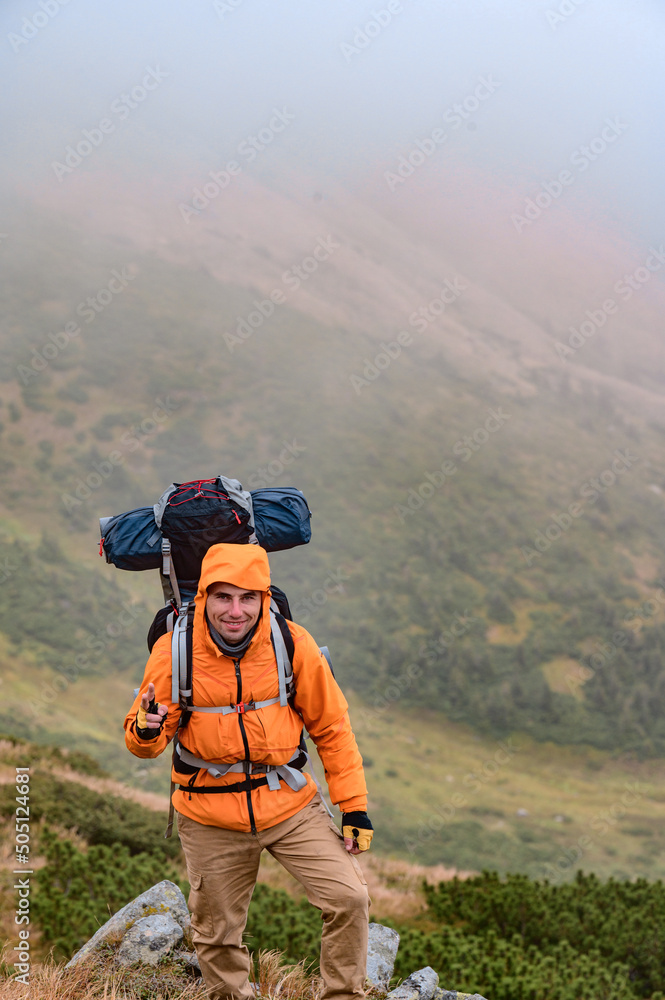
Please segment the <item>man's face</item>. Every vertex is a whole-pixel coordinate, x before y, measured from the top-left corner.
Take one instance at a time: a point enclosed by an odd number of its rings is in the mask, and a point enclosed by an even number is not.
[[[261,611],[262,591],[245,590],[234,585],[219,582],[211,585],[208,589],[206,607],[209,620],[225,641],[232,644],[240,642],[257,622]]]

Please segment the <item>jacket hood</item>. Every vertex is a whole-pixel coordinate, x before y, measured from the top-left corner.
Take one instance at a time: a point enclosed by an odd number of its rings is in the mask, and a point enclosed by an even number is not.
[[[194,629],[195,635],[201,636],[209,651],[213,651],[217,657],[222,655],[215,645],[210,635],[205,615],[208,588],[215,582],[231,584],[247,590],[262,591],[262,611],[250,647],[270,642],[270,569],[266,550],[257,544],[238,544],[220,543],[210,547],[203,560],[195,602]]]
[[[197,595],[197,604],[200,598],[205,600],[208,588],[215,582],[228,583],[247,590],[268,591],[270,584],[270,569],[266,550],[257,544],[238,544],[220,543],[210,547],[202,562]]]

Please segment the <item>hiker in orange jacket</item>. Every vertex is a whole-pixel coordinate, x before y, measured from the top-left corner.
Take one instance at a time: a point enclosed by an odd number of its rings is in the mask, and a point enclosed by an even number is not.
[[[213,1000],[249,1000],[253,995],[249,982],[249,953],[241,941],[262,850],[266,849],[303,884],[309,900],[323,912],[320,972],[325,983],[321,1000],[364,997],[369,899],[364,877],[354,855],[369,847],[373,831],[366,812],[367,796],[361,757],[351,728],[346,701],[314,639],[298,624],[287,622],[293,641],[293,694],[286,705],[280,704],[279,680],[270,622],[270,573],[267,554],[259,545],[212,545],[203,560],[195,606],[192,639],[192,712],[188,722],[177,734],[172,777],[177,786],[172,798],[188,869],[193,937],[204,978]],[[126,745],[134,755],[144,758],[158,756],[176,734],[182,707],[172,701],[171,633],[155,642],[136,700],[125,720]],[[342,810],[342,834],[329,816],[311,776],[301,771],[305,758],[298,748],[304,724],[322,760],[332,802]]]

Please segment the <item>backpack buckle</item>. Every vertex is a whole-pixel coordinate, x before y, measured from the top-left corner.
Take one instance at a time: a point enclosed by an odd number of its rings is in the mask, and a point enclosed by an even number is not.
[[[234,706],[235,710],[238,714],[244,714],[246,710],[246,707],[244,702],[240,702]]]

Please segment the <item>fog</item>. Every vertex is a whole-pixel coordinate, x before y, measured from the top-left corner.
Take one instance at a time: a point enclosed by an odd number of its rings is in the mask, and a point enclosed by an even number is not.
[[[623,131],[580,172],[566,197],[568,204],[587,202],[597,216],[612,219],[647,242],[662,239],[665,225],[661,171],[665,89],[664,41],[665,12],[658,2],[604,0],[421,2],[274,2],[263,0],[104,2],[27,0],[4,3],[1,9],[4,185],[10,194],[16,181],[59,186],[51,164],[64,158],[66,148],[109,115],[116,126],[83,169],[125,161],[138,171],[146,163],[166,176],[190,157],[204,157],[214,169],[234,157],[242,140],[268,124],[274,108],[287,108],[293,122],[249,168],[259,176],[294,165],[321,186],[333,179],[351,187],[372,182],[381,196],[390,191],[384,177],[414,145],[440,126],[446,110],[467,100],[467,117],[425,164],[432,180],[451,189],[461,166],[470,165],[510,186],[518,204],[569,165],[575,150],[599,137],[608,119],[622,122]],[[122,117],[109,109],[122,95],[140,87],[148,68],[160,68],[159,84]],[[479,103],[472,98],[481,79],[491,79],[496,89]]]

